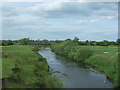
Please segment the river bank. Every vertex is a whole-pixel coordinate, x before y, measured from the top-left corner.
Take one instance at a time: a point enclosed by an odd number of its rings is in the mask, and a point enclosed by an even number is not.
[[[40,54],[44,57],[45,57],[50,67],[50,73],[53,73],[51,74],[58,76],[62,81],[63,79],[64,85],[64,87],[67,88],[114,88],[114,86],[110,80],[108,80],[104,74],[90,67],[89,66],[82,63],[74,62],[70,60],[69,59],[62,56],[57,55],[53,52],[52,52],[50,48],[47,48],[43,49],[39,51],[38,50],[39,54]]]
[[[112,46],[107,47],[107,46],[81,46],[76,43],[75,43],[71,41],[63,41],[65,42],[53,44],[51,48],[53,52],[54,52],[58,55],[66,57],[74,61],[80,63],[78,62],[83,62],[90,65],[95,68],[103,72],[104,72],[104,73],[107,77],[111,79],[115,86],[117,87],[119,86],[118,79],[118,57],[119,51],[118,53],[118,48],[112,48]]]
[[[58,81],[58,78],[55,77],[49,73],[49,67],[47,62],[45,58],[43,58],[40,54],[36,53],[37,48],[32,46],[18,45],[12,45],[10,46],[3,46],[2,49],[2,76],[3,88],[57,88],[61,87],[61,82]]]

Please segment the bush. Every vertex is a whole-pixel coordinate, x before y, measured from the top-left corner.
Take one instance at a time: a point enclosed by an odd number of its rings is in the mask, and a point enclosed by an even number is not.
[[[53,52],[54,51],[56,54],[61,55],[62,55],[69,58],[70,59],[72,59],[78,61],[84,61],[91,56],[93,52],[88,48],[82,47],[79,46],[78,43],[71,41],[67,41],[69,40],[65,41],[61,43],[53,44],[51,48]]]
[[[75,54],[74,59],[74,60],[79,61],[84,61],[92,55],[92,51],[88,48],[78,47],[78,48]]]

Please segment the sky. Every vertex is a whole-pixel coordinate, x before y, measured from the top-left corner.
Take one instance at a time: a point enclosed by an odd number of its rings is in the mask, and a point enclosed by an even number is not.
[[[117,39],[118,37],[118,3],[116,2],[77,2],[79,1],[71,2],[63,2],[59,0],[52,0],[49,2],[46,0],[43,2],[13,2],[16,0],[12,0],[12,2],[5,1],[2,5],[3,7],[1,11],[2,11],[2,39],[5,40],[12,39],[14,40],[28,37],[35,40],[40,39],[40,40],[44,39],[53,40],[63,40],[68,38],[73,39],[74,37],[78,37],[81,41],[86,40],[93,40],[97,41],[106,40],[113,41]]]

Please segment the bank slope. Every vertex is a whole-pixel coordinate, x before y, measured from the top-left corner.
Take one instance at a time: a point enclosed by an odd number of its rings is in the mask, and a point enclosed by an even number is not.
[[[40,55],[35,52],[34,53],[34,48],[30,46],[18,45],[14,45],[10,46],[6,46],[2,47],[2,74],[3,88],[50,88],[61,87],[61,83],[59,82],[57,78],[51,75],[48,70],[49,70],[49,68],[46,59],[44,58]]]

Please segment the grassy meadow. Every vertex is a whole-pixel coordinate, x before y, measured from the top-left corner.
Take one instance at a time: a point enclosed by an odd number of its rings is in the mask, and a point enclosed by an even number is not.
[[[120,86],[119,82],[118,81],[118,54],[120,54],[120,52],[118,52],[118,47],[116,46],[82,46],[77,43],[70,41],[65,41],[61,43],[56,43],[52,45],[52,48],[51,46],[52,51],[59,55],[64,56],[76,62],[83,62],[97,69],[98,70],[99,70],[105,74],[114,84],[114,85],[118,87],[119,86]]]
[[[2,62],[2,76],[0,76],[1,79],[2,77],[3,84],[3,88],[58,88],[63,86],[63,82],[61,80],[49,73],[49,67],[47,62],[46,59],[41,56],[37,51],[41,49],[42,46],[28,45],[11,45],[7,46],[1,46],[0,49],[0,54],[2,58],[0,58]],[[54,43],[50,46],[52,51],[56,53],[55,54],[67,57],[69,59],[79,63],[79,62],[83,62],[83,63],[95,68],[96,69],[102,72],[113,82],[116,87],[120,86],[119,82],[118,80],[120,76],[118,76],[118,56],[120,53],[118,50],[118,46],[95,46],[79,45],[78,43],[71,41],[68,41],[70,40],[59,43]]]
[[[45,58],[43,58],[40,54],[36,53],[37,49],[36,47],[21,45],[12,45],[10,46],[2,46],[2,52],[1,52],[3,56],[2,57],[2,74],[3,88],[52,88],[61,87],[61,83],[58,79],[58,78],[54,76],[49,73],[49,67]]]

